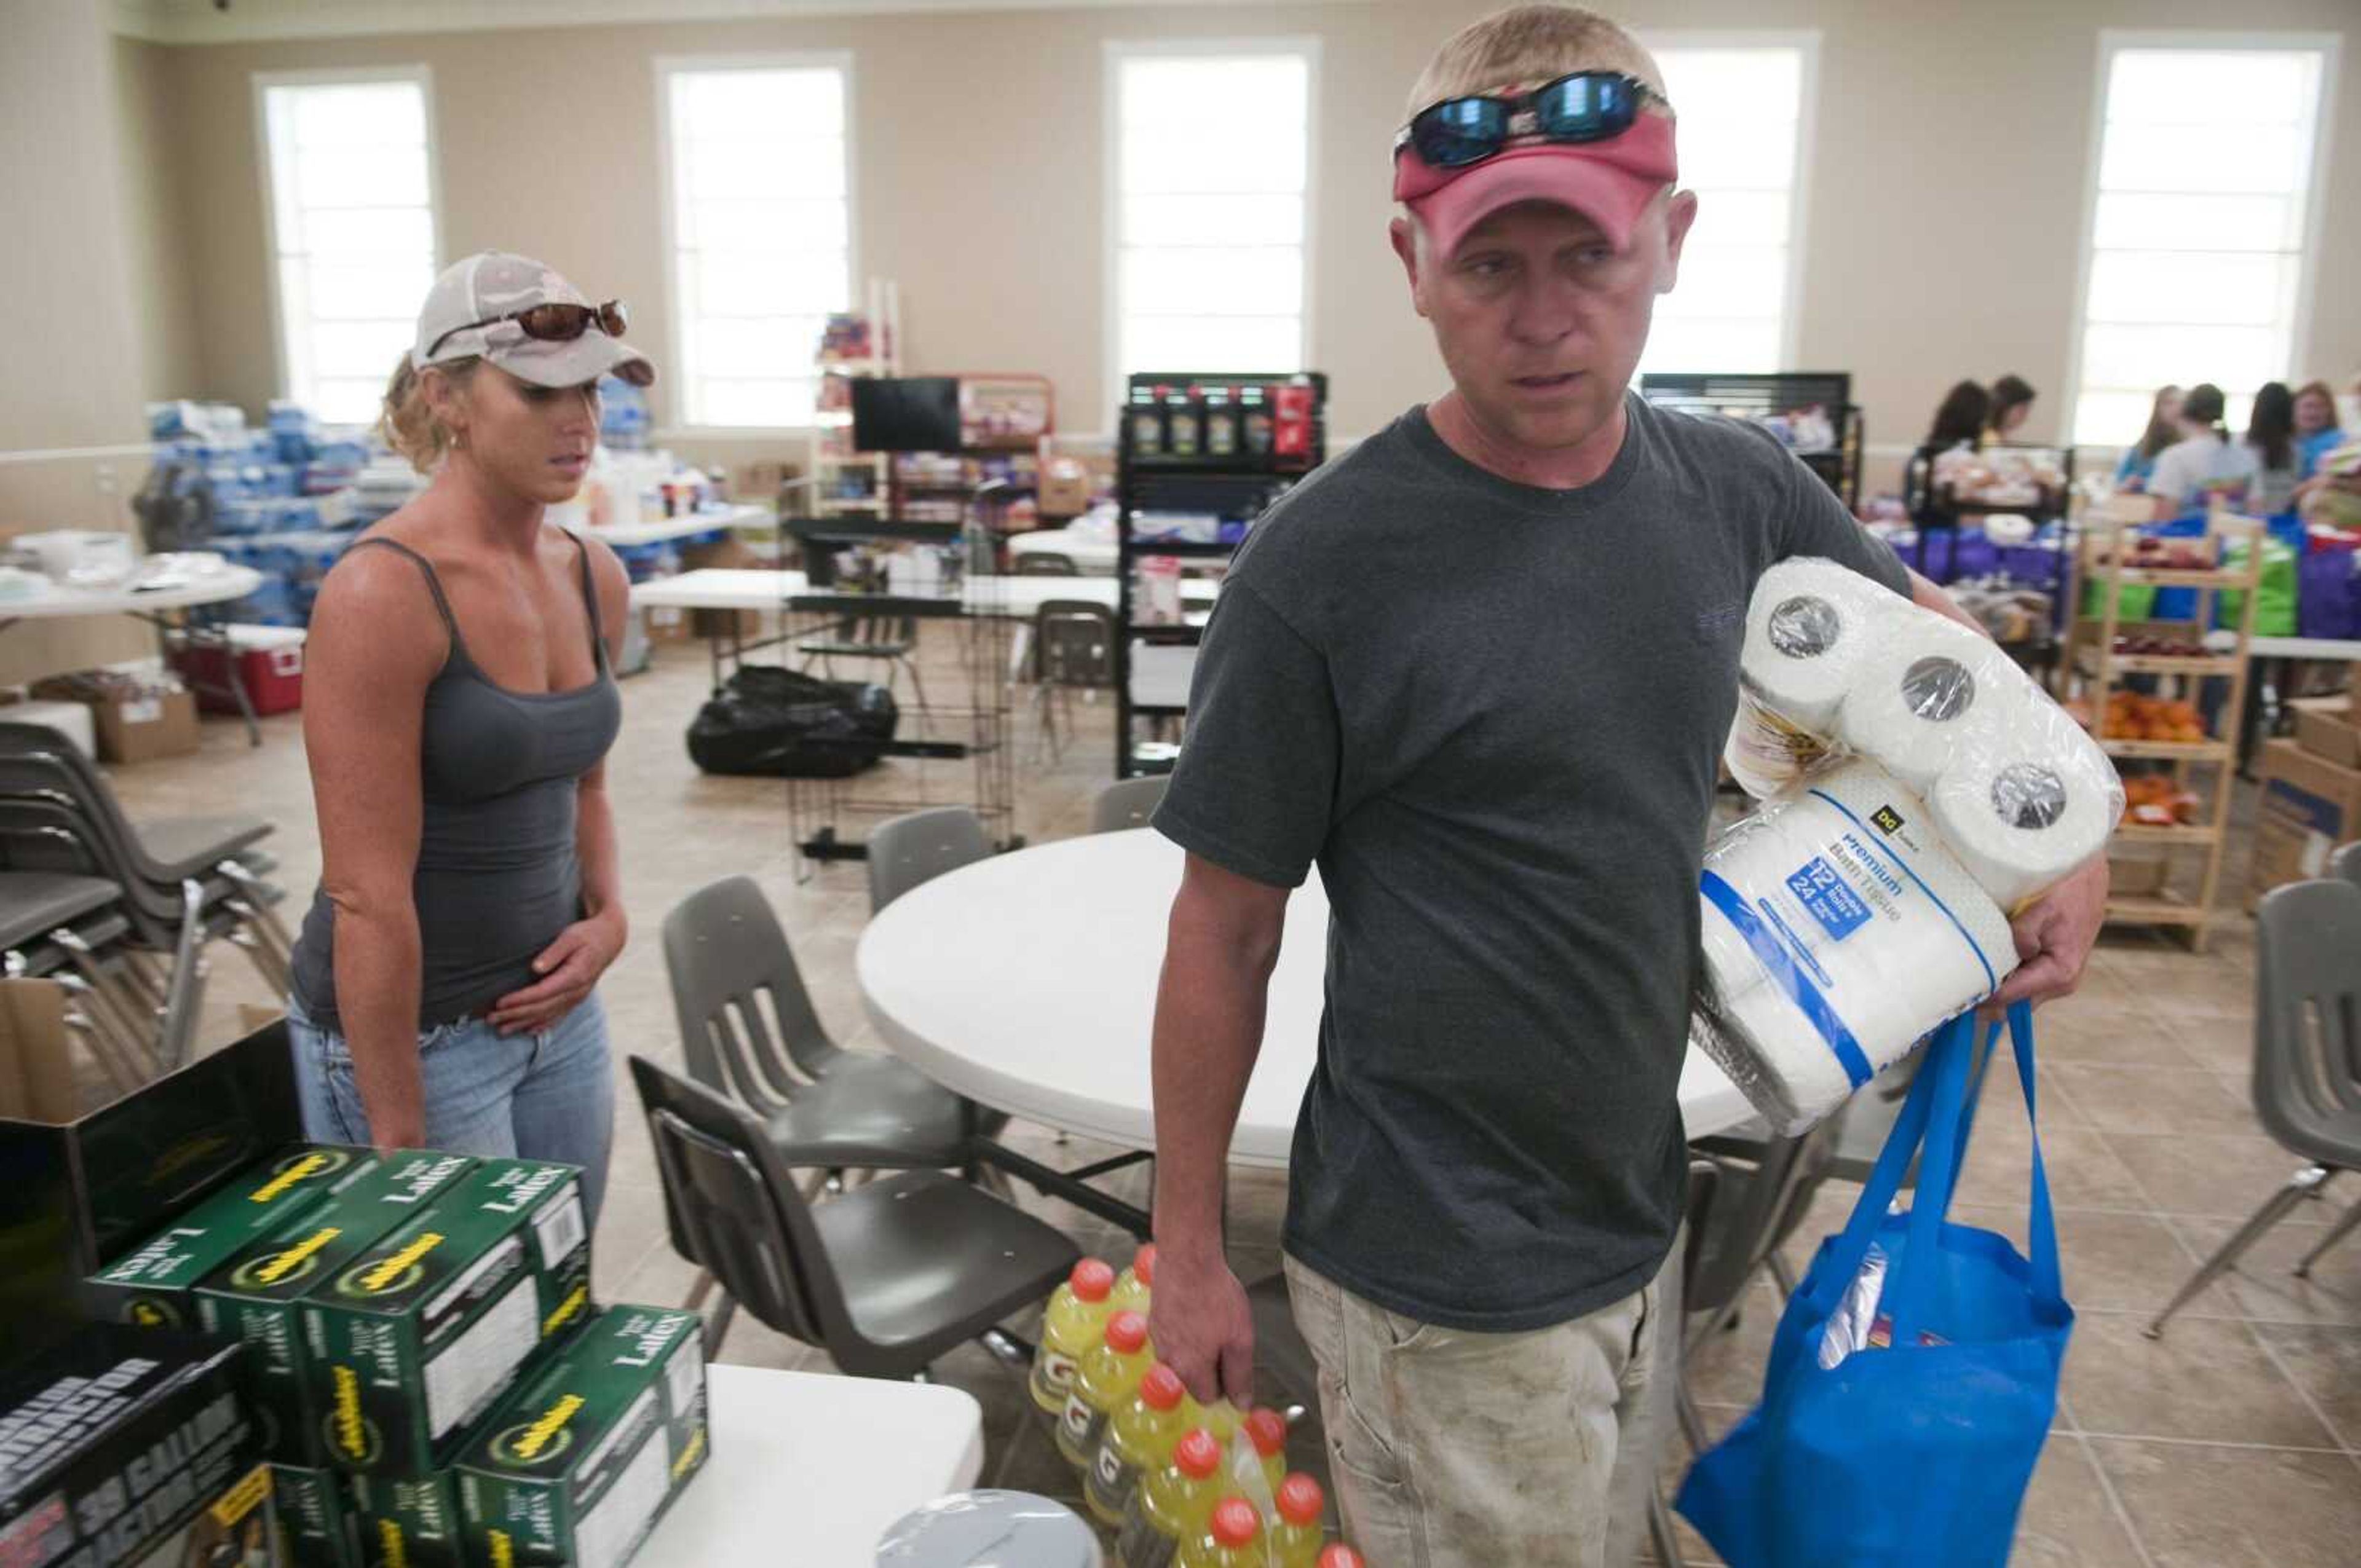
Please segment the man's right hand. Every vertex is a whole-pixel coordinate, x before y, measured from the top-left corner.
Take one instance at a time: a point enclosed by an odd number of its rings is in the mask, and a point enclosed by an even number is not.
[[[1158,1359],[1173,1368],[1198,1403],[1209,1406],[1225,1397],[1243,1410],[1251,1405],[1254,1326],[1245,1289],[1217,1250],[1196,1255],[1173,1250],[1159,1242],[1154,1287],[1150,1294],[1149,1332]]]

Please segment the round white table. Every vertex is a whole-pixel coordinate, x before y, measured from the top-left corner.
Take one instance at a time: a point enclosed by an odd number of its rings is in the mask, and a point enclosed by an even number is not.
[[[172,587],[141,590],[126,588],[86,589],[53,586],[40,593],[22,598],[0,598],[0,634],[23,620],[127,615],[145,621],[157,630],[160,650],[165,633],[173,627],[166,613],[243,599],[263,586],[263,575],[250,567],[227,565]],[[236,701],[252,745],[261,744],[261,735],[233,657],[227,661],[227,694]]]
[[[855,966],[869,1014],[885,1045],[939,1082],[983,1103],[1038,1123],[1134,1149],[1153,1148],[1150,1036],[1169,911],[1183,869],[1182,850],[1152,828],[1052,842],[963,867],[907,892],[873,919],[859,942]],[[1327,903],[1316,874],[1290,899],[1281,951],[1268,988],[1265,1041],[1241,1108],[1229,1157],[1236,1164],[1277,1168],[1287,1165],[1298,1111],[1314,1061],[1323,1002]],[[1684,1066],[1678,1092],[1690,1138],[1729,1130],[1754,1113],[1718,1066],[1692,1048]]]

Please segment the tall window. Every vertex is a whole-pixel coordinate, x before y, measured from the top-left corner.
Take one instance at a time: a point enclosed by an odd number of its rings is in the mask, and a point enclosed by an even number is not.
[[[2290,372],[2313,184],[2325,48],[2180,47],[2106,40],[2103,122],[2081,321],[2074,440],[2082,444],[2122,444],[2138,439],[2157,387],[2211,380],[2230,394],[2232,423],[2240,426],[2254,389]]]
[[[664,72],[673,299],[681,420],[686,424],[730,427],[793,426],[812,422],[818,384],[815,358],[828,313],[850,309],[851,266],[847,124],[849,62],[836,61],[670,66]]]
[[[1798,170],[1806,165],[1806,94],[1812,76],[1812,44],[1801,42],[1767,45],[1692,47],[1673,43],[1653,49],[1678,115],[1676,134],[1682,184],[1698,192],[1700,212],[1686,243],[1677,286],[1659,300],[1642,369],[1663,371],[1777,371],[1788,365],[1801,220]]]
[[[1117,48],[1112,51],[1116,188],[1114,244],[1115,367],[1117,376],[1138,370],[1292,371],[1307,365],[1305,288],[1312,58],[1309,48],[1182,53]]]
[[[416,315],[437,270],[437,242],[424,69],[326,79],[257,78],[269,180],[269,221],[276,283],[282,392],[324,422],[362,424],[375,418],[389,377],[413,337]]]

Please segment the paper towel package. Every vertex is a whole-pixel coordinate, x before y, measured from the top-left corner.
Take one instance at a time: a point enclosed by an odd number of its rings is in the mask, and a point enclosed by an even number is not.
[[[2017,963],[2007,916],[1942,842],[1927,806],[1874,762],[1855,758],[1808,777],[1758,813],[1726,830],[1708,850],[1700,881],[1703,952],[1719,1017],[1699,1023],[1698,1040],[1782,1136],[1799,1132],[1828,1113],[1938,1024],[1991,994]]]
[[[2044,695],[2029,690],[1995,717],[1998,722],[1945,770],[1927,799],[1936,828],[1955,857],[2002,906],[2015,910],[2103,852],[2124,808],[2124,791],[2111,762],[2085,731]]]
[[[1862,662],[1880,643],[1879,630],[1890,617],[1909,611],[1906,602],[1872,581],[1828,560],[1799,559],[1778,563],[1763,574],[1751,600],[1741,659],[1741,702],[1724,751],[1732,776],[1759,799],[1773,795],[1829,753],[1843,700]]]
[[[2021,703],[2031,684],[1994,642],[1956,621],[1914,607],[1883,625],[1875,655],[1860,663],[1842,701],[1838,734],[1851,751],[1875,758],[1903,786],[1925,795],[1955,762],[1996,740],[2011,702]]]

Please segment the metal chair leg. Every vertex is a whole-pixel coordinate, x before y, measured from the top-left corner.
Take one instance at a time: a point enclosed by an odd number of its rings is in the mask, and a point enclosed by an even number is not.
[[[2185,1304],[2234,1266],[2237,1259],[2300,1202],[2312,1194],[2331,1175],[2326,1167],[2313,1165],[2299,1172],[2206,1260],[2180,1291],[2144,1330],[2147,1338],[2158,1339],[2168,1321]]]
[[[2301,1260],[2292,1271],[2295,1277],[2308,1277],[2314,1263],[2361,1225],[2361,1201],[2356,1201],[2330,1230],[2327,1235]]]
[[[1649,1524],[1650,1535],[1657,1562],[1668,1568],[1686,1568],[1686,1560],[1680,1549],[1671,1510],[1660,1489],[1651,1488]]]
[[[153,1076],[152,1065],[143,1071],[133,1042],[124,1039],[109,1023],[91,985],[79,975],[60,974],[52,977],[75,1004],[67,1010],[65,1023],[83,1033],[94,1057],[117,1089],[127,1094],[144,1086]]]

